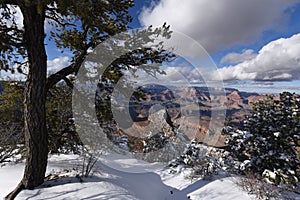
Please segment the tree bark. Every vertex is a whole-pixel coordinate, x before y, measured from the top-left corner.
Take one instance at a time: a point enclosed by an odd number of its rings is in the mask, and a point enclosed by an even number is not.
[[[22,181],[26,188],[33,188],[43,183],[47,164],[48,146],[48,137],[46,123],[46,110],[45,106],[46,98],[46,82],[47,62],[47,58],[44,43],[45,34],[44,29],[45,13],[44,9],[40,10],[37,5],[24,8],[23,11],[25,33],[24,37],[28,52],[29,70],[25,88],[24,112],[25,122],[25,142],[27,149],[27,158],[24,176]]]
[[[25,32],[24,35],[24,41],[28,52],[29,70],[26,82],[25,89],[24,111],[25,129],[25,144],[27,149],[26,164],[23,178],[17,188],[6,197],[6,199],[14,199],[17,194],[23,189],[31,189],[42,184],[44,180],[47,165],[48,149],[48,137],[46,123],[46,110],[45,106],[46,98],[46,82],[47,58],[44,43],[45,35],[44,30],[45,12],[45,8],[40,5],[31,4],[33,5],[28,5],[20,6],[24,20],[23,20]]]

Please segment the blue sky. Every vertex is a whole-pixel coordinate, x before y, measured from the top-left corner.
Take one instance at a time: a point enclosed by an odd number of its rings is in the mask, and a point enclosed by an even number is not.
[[[233,0],[216,1],[208,0],[160,0],[152,1],[148,0],[144,1],[136,1],[136,5],[130,11],[134,19],[130,25],[134,28],[137,28],[149,25],[159,26],[166,22],[175,30],[183,33],[192,38],[205,48],[216,64],[224,80],[225,86],[232,87],[236,87],[242,90],[273,93],[281,92],[286,90],[300,93],[300,5],[300,1],[296,0],[245,0],[247,1]]]
[[[235,87],[241,90],[276,93],[288,90],[288,91],[300,93],[300,0],[224,0],[220,1],[214,0],[136,0],[134,7],[129,10],[133,18],[133,22],[129,24],[131,28],[141,28],[149,25],[160,26],[165,22],[170,25],[172,29],[184,34],[190,37],[203,47],[211,57],[215,63],[226,87]],[[48,55],[48,61],[49,73],[52,73],[69,64],[71,54],[66,51],[62,54],[55,46],[52,42],[46,41],[46,47]],[[23,18],[19,16],[20,24]]]

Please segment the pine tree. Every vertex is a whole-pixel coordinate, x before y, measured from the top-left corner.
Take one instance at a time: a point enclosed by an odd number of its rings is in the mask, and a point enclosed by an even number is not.
[[[48,90],[63,79],[71,88],[72,84],[68,77],[70,74],[76,75],[87,54],[90,49],[94,48],[109,37],[116,34],[128,30],[128,23],[132,20],[128,10],[133,4],[133,0],[113,0],[109,1],[97,0],[90,1],[80,0],[0,0],[1,15],[0,20],[0,69],[13,72],[18,71],[22,72],[23,67],[28,67],[28,72],[25,85],[24,96],[24,124],[25,142],[27,149],[27,156],[25,169],[23,178],[15,190],[7,196],[7,199],[13,199],[23,188],[31,189],[43,183],[47,165],[48,145],[48,135],[46,121],[46,95]],[[71,64],[51,76],[47,77],[47,55],[45,47],[45,38],[46,36],[53,41],[60,50],[70,50],[73,55]],[[126,63],[121,66],[138,66],[154,59],[162,62],[164,58],[163,50],[153,52],[151,49],[139,49],[138,52],[134,52],[130,55],[125,55],[113,63],[114,67],[118,67],[120,63]],[[19,8],[23,16],[23,24],[21,27],[16,23],[15,12]],[[46,35],[45,28],[45,22],[49,22],[53,29],[50,31],[50,35]],[[153,34],[165,36],[163,32],[156,29]],[[144,43],[151,42],[151,40],[140,42]],[[129,57],[135,54],[139,57]]]

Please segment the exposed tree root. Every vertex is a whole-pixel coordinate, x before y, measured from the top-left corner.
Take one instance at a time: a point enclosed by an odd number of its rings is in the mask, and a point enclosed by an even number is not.
[[[16,196],[24,189],[25,189],[25,187],[22,181],[21,181],[16,188],[5,197],[5,200],[11,200],[15,199]]]

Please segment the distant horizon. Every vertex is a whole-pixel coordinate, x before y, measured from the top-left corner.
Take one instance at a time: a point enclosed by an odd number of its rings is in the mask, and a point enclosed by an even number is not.
[[[234,87],[240,90],[261,93],[279,93],[285,91],[300,94],[300,2],[291,0],[263,0],[265,1],[257,0],[247,1],[233,0],[226,2],[220,1],[192,0],[188,1],[172,0],[146,0],[142,1],[136,1],[134,6],[128,10],[133,19],[129,24],[128,30],[146,28],[150,25],[154,27],[160,27],[165,23],[170,26],[171,30],[179,32],[194,40],[196,45],[200,46],[206,51],[213,61],[221,76],[219,81],[224,83],[227,87]],[[71,51],[67,49],[63,53],[58,49],[53,41],[48,41],[50,33],[54,27],[47,25],[45,43],[47,55],[48,74],[52,74],[65,67],[70,64],[73,56]],[[8,79],[23,80],[27,77],[19,73],[11,74],[4,71],[0,71],[0,79]],[[15,16],[20,27],[23,26],[22,22],[23,17],[21,13],[20,9],[16,9]],[[182,75],[191,75],[191,70],[181,69]],[[181,48],[185,50],[192,46],[185,46],[185,41]],[[172,66],[168,69],[170,73],[175,72]],[[186,78],[187,81],[192,82],[192,79]]]
[[[280,87],[282,88],[277,87],[267,86],[263,86],[255,87],[255,85],[252,86],[252,87],[245,85],[224,85],[224,87],[222,87],[220,88],[226,89],[226,88],[231,89],[235,89],[241,92],[253,93],[257,93],[261,95],[269,94],[272,95],[277,95],[283,92],[288,92],[298,94],[300,95],[300,88],[295,87],[291,86],[290,88],[286,88]],[[209,86],[202,84],[192,84],[188,86],[183,86],[186,87],[210,87],[219,88],[221,87],[217,86]],[[2,88],[3,91],[4,89],[1,83],[1,82],[5,82],[12,81],[21,82],[25,83],[25,79],[24,81],[16,80],[1,80],[0,78],[0,89]],[[168,87],[172,87],[169,85],[162,85],[168,88]],[[158,85],[161,85],[159,84],[155,83]],[[173,86],[176,87],[178,86]]]

